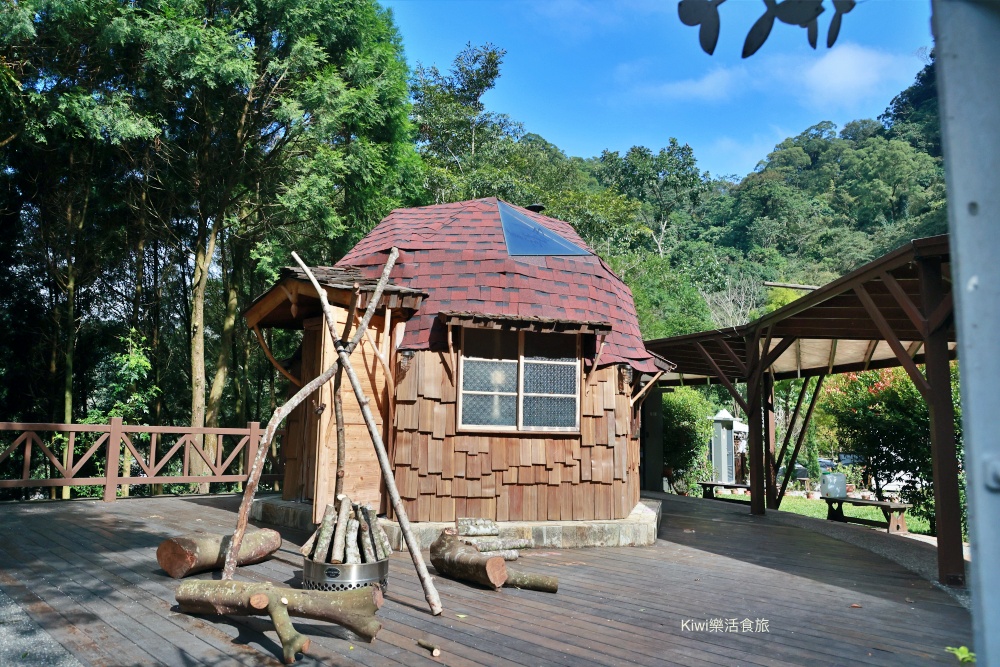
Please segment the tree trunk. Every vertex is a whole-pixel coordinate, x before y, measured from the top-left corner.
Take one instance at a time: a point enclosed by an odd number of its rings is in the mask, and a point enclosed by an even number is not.
[[[223,273],[226,284],[226,307],[216,368],[206,407],[206,427],[218,428],[224,390],[230,367],[238,307],[238,290],[235,280],[229,273],[230,267],[225,266],[229,262],[223,262]],[[209,436],[205,444],[206,455],[213,459],[220,444],[216,436]],[[223,255],[225,258],[225,247],[223,247]]]
[[[558,581],[557,577],[527,573],[516,570],[507,570],[507,579],[503,586],[531,590],[535,590],[545,592],[556,593],[558,589]]]
[[[66,312],[67,317],[66,328],[66,341],[64,353],[63,411],[63,423],[71,425],[73,418],[73,383],[75,340],[75,271],[71,258],[67,252],[67,272],[66,293],[67,297]],[[64,485],[61,489],[61,499],[69,499],[71,495],[71,488]],[[63,463],[64,467],[68,467],[69,459],[69,446],[67,442],[64,450]]]
[[[267,606],[259,607],[265,597],[268,601],[274,598],[287,600],[286,608],[289,615],[338,624],[371,643],[382,626],[375,616],[383,601],[380,587],[373,586],[344,591],[316,591],[277,587],[267,583],[240,582],[229,580],[190,580],[181,583],[175,596],[181,612],[199,614],[240,615],[262,615]]]
[[[498,590],[508,578],[504,558],[483,556],[476,548],[462,542],[456,534],[456,529],[447,528],[430,546],[431,562],[440,574],[461,580],[472,582]]]
[[[199,227],[199,237],[196,242],[194,270],[192,281],[190,338],[191,388],[192,393],[191,424],[192,428],[201,428],[205,426],[206,410],[206,383],[204,317],[206,292],[210,266],[214,254],[219,222],[213,221],[210,228],[204,214],[200,214]],[[194,455],[191,460],[191,475],[204,475],[209,472],[209,468],[199,455]],[[213,454],[206,447],[204,436],[197,436],[196,443],[204,449],[209,459],[213,459]],[[196,486],[199,493],[209,493],[209,483],[201,483]]]
[[[182,578],[195,573],[222,568],[229,541],[229,536],[207,533],[197,533],[168,539],[161,543],[157,550],[157,561],[161,568],[174,578]],[[270,529],[263,529],[249,532],[242,543],[238,556],[238,565],[252,564],[263,561],[280,548],[283,540],[277,531]]]

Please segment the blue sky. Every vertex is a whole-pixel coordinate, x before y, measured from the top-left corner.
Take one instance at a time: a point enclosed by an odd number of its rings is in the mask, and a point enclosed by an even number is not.
[[[698,45],[698,31],[679,22],[676,0],[381,0],[395,14],[410,66],[435,64],[444,71],[466,43],[479,44],[490,42],[507,50],[500,81],[484,100],[492,111],[504,112],[572,155],[591,157],[606,149],[624,151],[636,144],[658,150],[672,137],[692,146],[701,168],[715,175],[745,175],[780,141],[826,119],[841,125],[853,119],[877,117],[923,66],[932,43],[929,0],[862,0],[845,18],[834,49],[824,46],[833,10],[832,0],[824,0],[825,11],[819,18],[819,46],[812,51],[804,28],[776,22],[767,43],[749,60],[739,57],[746,34],[765,8],[761,0],[729,0],[720,6],[721,34],[714,56],[705,55]]]

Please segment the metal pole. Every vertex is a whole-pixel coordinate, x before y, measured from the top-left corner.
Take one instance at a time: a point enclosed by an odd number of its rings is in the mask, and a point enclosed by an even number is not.
[[[962,362],[961,392],[972,556],[970,567],[975,649],[979,665],[1000,665],[1000,569],[996,560],[1000,550],[1000,529],[995,518],[1000,515],[1000,442],[995,433],[995,416],[1000,413],[1000,355],[997,350],[1000,311],[1000,189],[996,185],[1000,162],[1000,4],[966,0],[933,0],[932,4],[948,204],[953,279],[960,358]]]

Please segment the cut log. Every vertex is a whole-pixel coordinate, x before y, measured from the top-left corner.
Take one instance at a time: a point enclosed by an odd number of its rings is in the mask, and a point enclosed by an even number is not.
[[[441,649],[436,645],[426,640],[422,639],[417,639],[417,645],[431,652],[432,657],[439,657],[441,654]]]
[[[393,552],[389,539],[383,527],[376,517],[375,522],[375,535],[376,541],[382,553],[381,559],[388,558]]]
[[[552,593],[556,593],[558,589],[558,577],[522,572],[522,571],[507,569],[508,576],[504,586]]]
[[[463,537],[461,541],[474,546],[479,550],[484,552],[489,551],[493,551],[517,549],[526,549],[533,548],[534,544],[533,539],[513,538],[485,537]]]
[[[464,536],[494,536],[499,535],[499,527],[496,522],[483,518],[468,518],[464,517],[456,519],[456,526],[458,530],[458,534]]]
[[[456,529],[448,528],[443,531],[430,547],[431,562],[440,574],[456,579],[475,583],[498,590],[507,579],[506,564],[502,557],[486,557],[473,547],[462,542],[458,537]]]
[[[362,534],[369,545],[363,548],[363,554],[367,555],[369,546],[371,551],[372,559],[365,562],[374,562],[383,558],[378,555],[378,547],[375,539],[374,530],[374,524],[376,520],[374,513],[369,505],[361,505],[359,508],[362,526]]]
[[[326,562],[328,558],[331,540],[333,536],[336,512],[333,504],[328,504],[325,510],[320,526],[319,535],[316,541],[314,555],[313,553],[312,560],[320,562]]]
[[[368,642],[373,642],[382,625],[375,616],[383,601],[381,590],[376,586],[343,591],[323,591],[301,590],[274,586],[268,583],[245,582],[229,580],[192,580],[181,583],[175,596],[180,609],[184,613],[231,615],[262,615],[272,608],[272,601],[280,603],[288,615],[334,623],[349,630]],[[286,630],[286,636],[281,638],[287,655],[297,639]],[[291,646],[285,644],[286,637],[292,641]],[[296,650],[307,650],[300,645]]]
[[[370,534],[371,530],[366,522],[362,519],[359,523],[359,530],[358,539],[359,539],[362,562],[367,563],[373,563],[377,561]]]
[[[516,561],[519,556],[519,551],[515,549],[509,549],[505,550],[485,551],[481,552],[481,555],[488,557],[500,557],[507,561]]]
[[[339,504],[339,511],[333,541],[332,551],[329,562],[335,564],[344,563],[345,553],[347,528],[351,510],[351,503],[349,498],[345,495],[341,495],[336,498]]]
[[[223,568],[231,536],[208,533],[196,533],[170,538],[161,543],[157,550],[157,561],[162,569],[174,578],[182,578],[194,573]],[[238,555],[238,565],[246,565],[263,561],[280,548],[282,541],[280,534],[273,529],[261,529],[247,532]]]
[[[357,519],[348,519],[345,554],[345,563],[350,564],[360,563],[361,559],[358,540],[358,536],[360,524]]]
[[[311,558],[314,547],[319,534],[320,528],[317,528],[306,542],[301,546],[299,550],[302,555],[307,558]]]

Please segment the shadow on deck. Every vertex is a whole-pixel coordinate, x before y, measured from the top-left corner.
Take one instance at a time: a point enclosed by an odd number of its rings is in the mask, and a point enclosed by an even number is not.
[[[436,578],[446,612],[440,617],[430,616],[407,554],[394,554],[386,603],[379,614],[385,626],[372,646],[358,641],[339,627],[300,619],[295,625],[313,638],[313,652],[298,664],[425,665],[653,665],[950,664],[953,660],[943,648],[971,643],[970,614],[945,593],[899,565],[865,549],[804,528],[750,515],[740,508],[721,502],[666,498],[657,543],[650,547],[528,551],[518,568],[560,576],[560,592],[555,595],[506,589],[495,593]],[[172,611],[175,583],[155,563],[155,548],[164,537],[196,530],[229,532],[234,524],[237,496],[128,499],[111,504],[86,501],[0,505],[0,586],[35,621],[84,665],[279,665],[280,648],[267,618],[194,617]],[[301,559],[296,548],[308,535],[282,528],[286,542],[273,560],[240,570],[239,577],[297,585],[301,577]],[[443,655],[435,660],[414,642],[426,638],[441,646]]]

